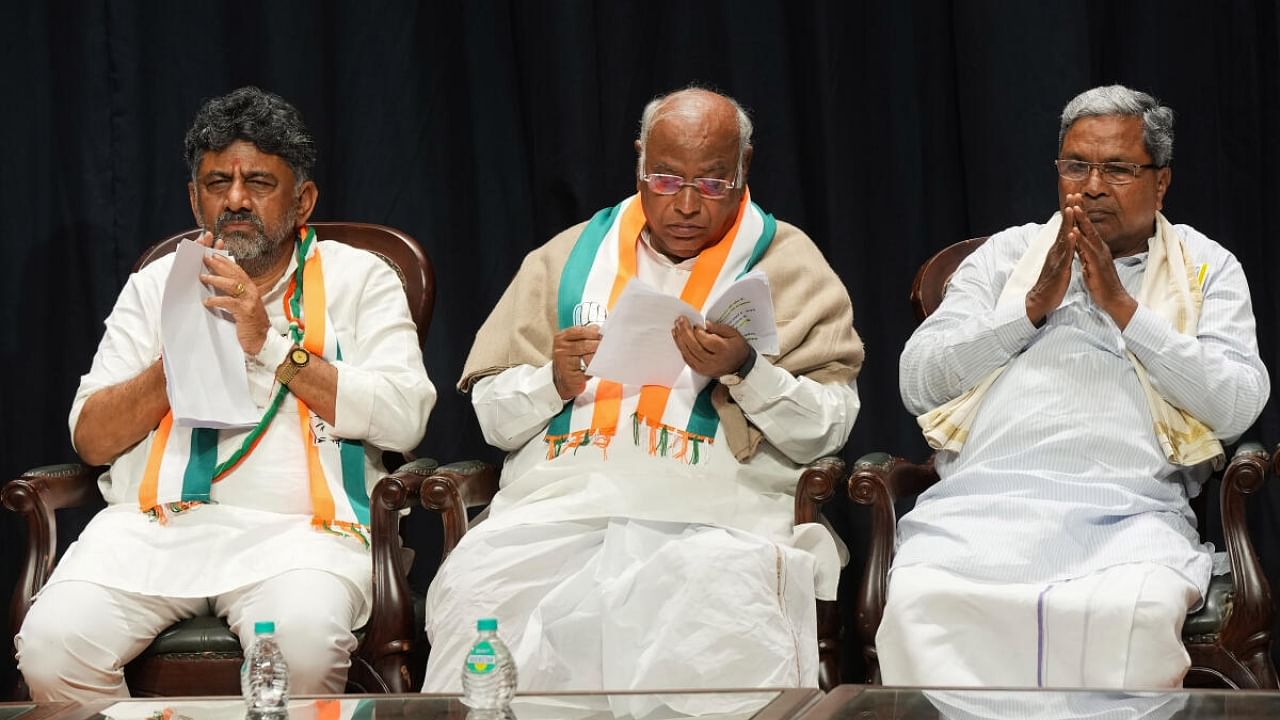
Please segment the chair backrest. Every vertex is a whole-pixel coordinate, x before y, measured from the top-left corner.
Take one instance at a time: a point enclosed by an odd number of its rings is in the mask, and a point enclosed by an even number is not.
[[[944,297],[950,278],[961,262],[986,241],[987,235],[957,242],[941,250],[928,259],[919,269],[912,284],[910,299],[918,321],[922,321],[938,307]]]
[[[430,260],[416,241],[406,233],[390,227],[375,224],[332,221],[310,223],[318,239],[337,241],[374,253],[395,270],[405,290],[411,315],[416,325],[420,345],[425,344],[432,315],[435,296],[435,278]],[[199,229],[191,229],[166,238],[145,251],[134,265],[135,272],[151,262],[175,251],[179,241],[186,238],[195,239],[199,233]]]

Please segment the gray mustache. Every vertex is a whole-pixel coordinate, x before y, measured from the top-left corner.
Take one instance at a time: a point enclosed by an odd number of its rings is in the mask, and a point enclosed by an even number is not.
[[[265,232],[265,226],[262,220],[252,213],[247,211],[241,212],[234,212],[226,211],[219,215],[215,222],[215,234],[220,234],[224,225],[229,223],[244,222],[250,223],[261,233]]]

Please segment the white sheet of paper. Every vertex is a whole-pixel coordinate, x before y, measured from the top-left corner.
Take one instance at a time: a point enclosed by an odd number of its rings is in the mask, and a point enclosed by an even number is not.
[[[757,352],[764,355],[777,355],[779,351],[776,323],[767,276],[759,270],[753,270],[740,278],[727,288],[708,311],[707,320],[730,325],[739,331]]]
[[[261,412],[250,399],[244,353],[238,341],[234,322],[220,312],[206,308],[202,302],[215,292],[199,280],[199,276],[204,270],[203,260],[207,253],[217,252],[189,240],[179,242],[174,262],[166,282],[161,308],[161,330],[166,388],[175,423],[188,427],[225,428],[253,426],[260,418]]]
[[[602,329],[602,340],[587,370],[587,375],[626,384],[672,386],[686,365],[670,333],[677,317],[684,316],[697,326],[705,325],[705,320],[697,310],[678,298],[662,293],[634,278],[622,292]],[[767,279],[763,273],[752,271],[731,285],[711,307],[711,320],[734,325],[759,353],[769,355],[778,353],[777,333]]]

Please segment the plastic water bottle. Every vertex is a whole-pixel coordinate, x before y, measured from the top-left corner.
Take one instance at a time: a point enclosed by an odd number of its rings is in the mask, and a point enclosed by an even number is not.
[[[255,640],[246,652],[241,674],[242,694],[246,703],[248,716],[252,718],[273,717],[287,717],[289,678],[287,665],[275,637],[275,622],[255,622]]]
[[[462,671],[463,703],[476,710],[500,710],[509,706],[517,685],[517,670],[513,659],[508,649],[497,634],[497,620],[493,618],[482,618],[477,621],[478,635],[465,660]]]

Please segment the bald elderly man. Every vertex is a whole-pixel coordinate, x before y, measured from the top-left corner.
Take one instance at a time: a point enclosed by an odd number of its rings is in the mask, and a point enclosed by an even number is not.
[[[843,447],[859,408],[855,379],[863,358],[847,292],[810,239],[795,227],[776,221],[752,201],[746,182],[752,152],[750,119],[734,99],[693,87],[655,99],[645,108],[637,141],[637,193],[570,228],[530,254],[477,336],[458,387],[470,394],[487,441],[509,453],[489,517],[467,534],[440,570],[429,592],[427,629],[433,646],[424,691],[456,693],[477,617],[494,616],[517,662],[520,691],[695,687],[817,686],[815,597],[833,600],[840,559],[829,531],[820,525],[793,525],[794,494],[802,465]],[[753,268],[768,275],[779,326],[780,354],[761,357],[734,328],[714,322],[697,325],[678,319],[670,331],[686,366],[671,387],[628,385],[588,376],[585,371],[601,341],[599,325],[582,322],[605,315],[622,287],[634,279],[706,311],[732,281]]]

